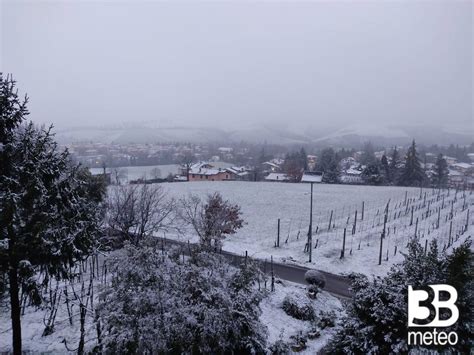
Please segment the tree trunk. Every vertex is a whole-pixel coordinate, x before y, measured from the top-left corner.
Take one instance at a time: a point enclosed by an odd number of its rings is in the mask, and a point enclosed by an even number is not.
[[[21,310],[19,298],[19,294],[18,275],[17,268],[12,264],[9,269],[9,284],[10,302],[11,308],[12,330],[13,335],[12,339],[13,349],[13,355],[20,355],[22,350],[21,331]]]

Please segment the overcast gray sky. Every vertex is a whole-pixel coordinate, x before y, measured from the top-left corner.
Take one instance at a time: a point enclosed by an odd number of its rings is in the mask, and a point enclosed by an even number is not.
[[[473,128],[473,6],[471,1],[422,1],[268,2],[96,1],[3,1],[1,9],[2,38],[1,47],[2,71],[14,74],[20,88],[30,96],[31,118],[38,122],[52,122],[58,127],[151,121],[164,125],[180,125],[234,127],[255,122],[272,123],[288,122],[296,126],[330,124],[340,127],[357,122],[366,124],[375,122],[411,124],[446,123]]]

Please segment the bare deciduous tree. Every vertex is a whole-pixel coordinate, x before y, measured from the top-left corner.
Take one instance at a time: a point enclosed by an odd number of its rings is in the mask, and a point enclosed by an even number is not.
[[[128,173],[127,169],[115,168],[114,168],[111,173],[112,184],[121,185],[123,180],[126,180],[128,175]]]
[[[188,153],[183,157],[182,162],[181,162],[183,167],[186,172],[186,177],[188,182],[189,180],[189,176],[190,170],[192,166],[195,159],[193,154],[189,153]]]
[[[166,231],[174,227],[175,200],[167,197],[162,187],[154,184],[141,184],[139,185],[125,185],[117,186],[110,195],[108,202],[108,221],[109,227],[120,233],[123,238],[130,240],[136,245],[147,236],[162,230]]]
[[[201,244],[208,247],[214,246],[215,248],[219,247],[226,235],[233,234],[244,225],[241,216],[240,206],[233,204],[227,200],[223,200],[222,196],[218,193],[207,195],[207,199],[204,203],[198,196],[191,196],[181,200],[181,210],[180,215],[183,220],[191,225],[200,238]]]

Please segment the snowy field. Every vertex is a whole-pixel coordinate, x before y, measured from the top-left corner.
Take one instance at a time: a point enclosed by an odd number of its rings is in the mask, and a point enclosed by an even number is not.
[[[408,240],[416,231],[421,243],[437,237],[441,250],[445,244],[458,245],[472,232],[473,215],[470,207],[469,230],[461,235],[461,229],[465,227],[468,210],[474,200],[474,196],[467,191],[465,200],[462,192],[448,191],[415,188],[314,184],[312,263],[308,263],[308,253],[304,251],[309,224],[310,184],[301,184],[258,182],[184,182],[162,184],[169,196],[179,198],[192,194],[203,196],[218,191],[227,199],[241,206],[245,226],[224,241],[224,249],[236,253],[248,253],[253,257],[263,259],[273,257],[279,261],[308,266],[335,273],[361,272],[370,275],[384,275],[394,262],[400,262]],[[383,228],[384,210],[390,199],[386,235],[383,242],[382,265],[378,265],[379,260],[380,238]],[[197,241],[192,229],[183,234],[166,236],[184,240]],[[344,228],[346,228],[345,258],[340,258],[343,241]],[[276,247],[278,218],[280,221],[280,247]],[[451,206],[454,199],[451,235],[449,239]],[[441,218],[437,229],[438,210]],[[357,209],[357,221],[354,229],[354,222]],[[362,206],[364,202],[364,211],[362,219]],[[413,207],[413,220],[410,214]]]

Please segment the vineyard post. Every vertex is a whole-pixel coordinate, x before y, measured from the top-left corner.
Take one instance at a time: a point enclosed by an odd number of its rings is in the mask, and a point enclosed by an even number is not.
[[[386,227],[388,212],[388,203],[385,212],[384,221],[383,230],[381,234],[380,244],[379,259],[379,265],[381,265],[382,259],[383,241],[384,237],[385,239]]]
[[[346,228],[344,228],[343,235],[343,242],[341,252],[340,259],[344,258],[345,250],[346,233]]]
[[[365,201],[362,201],[362,205],[361,218],[362,222],[364,219],[364,215],[365,205]]]
[[[275,281],[273,265],[273,256],[271,256],[271,291],[273,292],[275,290],[274,281]]]
[[[310,223],[308,237],[308,243],[309,259],[310,264],[312,261],[312,225],[313,205],[313,183],[311,181],[311,192],[310,211]]]
[[[441,208],[438,208],[438,212],[437,225],[437,229],[439,229],[440,225],[440,220]]]
[[[279,247],[280,245],[280,218],[278,218],[277,233],[277,240],[276,247]]]
[[[330,231],[332,222],[333,214],[333,210],[331,210],[329,222],[328,229],[328,231]]]
[[[467,232],[469,220],[469,208],[467,211],[466,220],[465,229]]]
[[[353,236],[356,232],[357,220],[357,216],[358,212],[356,209],[355,213],[354,222],[352,232],[352,234]]]
[[[451,244],[451,240],[452,230],[452,221],[450,221],[449,233],[448,238],[448,248]]]

